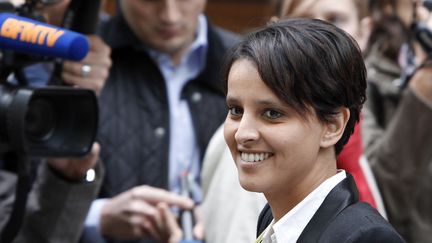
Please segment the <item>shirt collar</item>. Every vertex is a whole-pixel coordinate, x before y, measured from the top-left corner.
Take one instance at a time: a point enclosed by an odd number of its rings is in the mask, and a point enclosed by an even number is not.
[[[306,226],[323,202],[332,189],[341,181],[346,178],[346,173],[344,170],[340,170],[337,174],[331,177],[326,180],[314,190],[298,204],[286,214],[276,223],[273,221],[266,230],[264,234],[264,243],[269,242],[280,242],[278,243],[287,242],[296,242],[299,237]]]

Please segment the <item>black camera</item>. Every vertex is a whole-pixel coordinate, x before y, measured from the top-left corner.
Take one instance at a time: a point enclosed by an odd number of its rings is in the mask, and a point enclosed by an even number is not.
[[[45,157],[54,156],[58,157],[81,156],[89,152],[96,136],[98,112],[96,98],[93,92],[89,90],[64,87],[56,87],[36,88],[13,86],[2,84],[0,87],[0,155],[12,151],[30,156]]]
[[[29,17],[35,16],[34,7],[40,4],[39,0],[31,0],[16,8],[7,2],[0,2],[0,13],[0,156],[10,152],[21,154],[31,157],[67,157],[82,156],[89,152],[95,139],[97,131],[98,115],[97,98],[92,90],[60,86],[48,86],[41,88],[30,87],[27,83],[23,69],[31,64],[53,62],[58,58],[66,58],[77,53],[81,53],[79,58],[84,58],[88,51],[87,39],[79,34],[36,22],[28,21],[20,16]],[[12,75],[16,82],[8,82]],[[83,46],[83,38],[87,46]],[[79,60],[74,55],[72,59]],[[87,47],[85,53],[82,51]]]
[[[40,77],[46,76],[46,80],[41,80],[48,84],[59,83],[50,80],[61,80],[61,59],[81,60],[86,56],[89,50],[89,44],[86,37],[78,33],[46,24],[35,10],[39,6],[53,3],[56,1],[38,0],[26,0],[22,5],[15,7],[8,1],[0,1],[0,169],[15,172],[17,176],[15,198],[9,219],[0,234],[0,241],[6,243],[12,242],[22,225],[27,199],[27,195],[31,187],[32,179],[35,175],[33,158],[48,157],[76,157],[86,155],[91,149],[96,137],[98,120],[98,107],[96,95],[91,90],[60,86],[46,86],[42,88],[30,87],[36,76]],[[92,1],[72,0],[70,5],[83,6],[85,2],[96,2]],[[29,72],[43,71],[28,79]],[[51,66],[51,73],[45,70],[46,66]],[[81,19],[76,14],[71,19]],[[40,65],[30,71],[33,65]],[[85,12],[90,15],[96,15],[91,12]],[[53,69],[58,62],[57,69]],[[70,12],[76,13],[73,8]]]

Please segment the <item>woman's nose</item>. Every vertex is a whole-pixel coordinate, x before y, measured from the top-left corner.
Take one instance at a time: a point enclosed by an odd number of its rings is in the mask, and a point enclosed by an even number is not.
[[[245,144],[243,145],[250,143],[259,139],[259,132],[258,128],[257,123],[250,115],[243,115],[243,116],[240,122],[237,130],[235,134],[235,139],[238,145],[239,144]]]

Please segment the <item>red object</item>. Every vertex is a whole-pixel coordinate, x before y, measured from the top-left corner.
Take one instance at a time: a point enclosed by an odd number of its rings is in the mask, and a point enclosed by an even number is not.
[[[348,172],[353,176],[359,191],[359,197],[360,201],[363,201],[368,203],[375,208],[377,208],[377,205],[370,188],[367,182],[366,177],[360,165],[360,158],[362,154],[363,150],[360,127],[362,120],[356,124],[354,132],[351,136],[348,142],[344,147],[337,159],[337,166],[339,169],[343,169]]]

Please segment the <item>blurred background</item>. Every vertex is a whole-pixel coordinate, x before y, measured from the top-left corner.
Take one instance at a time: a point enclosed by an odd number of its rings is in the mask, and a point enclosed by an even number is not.
[[[213,23],[237,33],[243,33],[265,23],[269,18],[271,14],[270,4],[271,0],[208,0],[206,12],[210,19]],[[107,13],[114,14],[116,10],[116,0],[107,0],[104,7]]]

